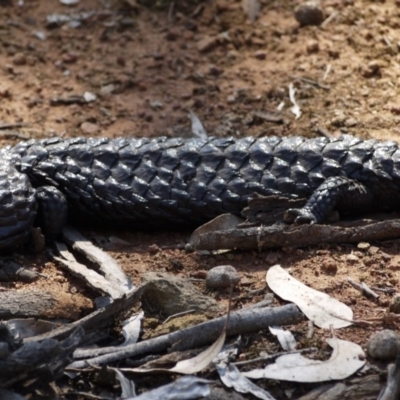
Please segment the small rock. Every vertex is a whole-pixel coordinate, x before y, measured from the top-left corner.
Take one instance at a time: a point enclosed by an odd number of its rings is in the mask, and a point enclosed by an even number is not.
[[[84,91],[83,97],[85,101],[89,103],[90,102],[96,101],[97,97],[94,93],[86,91],[85,93]]]
[[[360,242],[359,244],[358,242],[357,248],[360,250],[365,250],[369,249],[371,245],[367,242]]]
[[[143,280],[146,284],[142,298],[143,304],[150,304],[153,311],[160,312],[168,316],[189,310],[193,310],[205,312],[216,312],[220,311],[220,306],[212,297],[202,295],[195,286],[187,280],[179,278],[171,274],[163,273],[149,272],[143,276]]]
[[[400,314],[400,293],[396,293],[392,298],[390,302],[389,309],[389,311],[396,314]]]
[[[255,52],[254,55],[255,58],[261,60],[265,60],[266,58],[266,52],[262,50],[259,50]]]
[[[319,45],[318,41],[314,40],[310,40],[307,42],[306,49],[307,53],[310,54],[316,53],[319,52]]]
[[[358,123],[358,121],[354,118],[351,117],[347,119],[344,122],[344,123],[346,127],[353,127],[357,125]]]
[[[328,50],[328,54],[331,58],[336,59],[338,59],[340,56],[340,52],[338,50],[334,49],[330,49]]]
[[[352,254],[350,254],[345,257],[346,261],[353,264],[359,261],[359,259],[356,255]]]
[[[295,8],[294,13],[295,18],[301,26],[316,25],[320,25],[324,19],[324,14],[321,5],[319,1],[309,1],[299,5]]]
[[[228,104],[232,104],[235,103],[235,102],[237,98],[238,97],[234,94],[230,94],[232,95],[228,95],[226,99],[226,100]]]
[[[395,359],[400,350],[400,338],[398,334],[392,330],[387,329],[377,333],[370,338],[367,344],[367,351],[370,356],[376,359],[385,360]]]
[[[78,56],[76,54],[72,53],[67,53],[62,56],[62,61],[67,64],[71,64],[75,63],[78,59]]]
[[[394,104],[390,106],[390,110],[392,114],[396,115],[400,115],[400,104]]]
[[[20,53],[16,53],[13,58],[12,63],[17,66],[21,66],[26,64],[27,63],[27,59],[25,55],[26,54]]]
[[[371,255],[375,255],[380,251],[379,247],[373,246],[371,246],[368,250],[368,254]]]
[[[149,103],[150,107],[154,110],[163,109],[164,105],[163,102],[162,102],[158,100],[153,100],[155,101],[150,101]]]
[[[206,52],[210,50],[216,46],[218,42],[218,38],[216,37],[214,37],[206,36],[197,43],[197,47],[200,53],[201,52]]]
[[[240,277],[238,273],[234,267],[230,265],[221,265],[223,266],[218,266],[211,269],[208,273],[206,279],[206,287],[213,289],[224,288],[228,288],[232,285],[234,286],[240,281]]]
[[[376,77],[380,77],[382,76],[381,67],[380,63],[378,61],[374,60],[367,64],[367,66],[362,66],[361,69],[361,73],[363,77],[367,78]]]
[[[214,76],[218,76],[222,74],[223,73],[223,69],[218,67],[214,65],[210,65],[208,70],[208,74]]]
[[[83,122],[80,127],[83,133],[90,135],[93,134],[99,130],[99,129],[98,125],[88,122]]]

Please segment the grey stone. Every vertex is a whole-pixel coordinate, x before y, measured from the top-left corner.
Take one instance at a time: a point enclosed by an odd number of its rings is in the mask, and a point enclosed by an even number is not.
[[[198,290],[193,284],[186,280],[167,273],[163,273],[149,272],[142,277],[143,281],[147,283],[146,287],[142,296],[143,303],[150,304],[153,310],[155,309],[167,316],[190,310],[194,310],[204,312],[216,312],[220,311],[220,307],[216,301],[210,297],[202,294]]]
[[[301,26],[314,25],[319,25],[323,22],[324,18],[324,14],[319,1],[309,1],[299,5],[295,8],[294,15],[296,19],[300,24]]]
[[[234,267],[230,265],[223,265],[212,268],[207,274],[206,281],[206,286],[211,289],[226,288],[230,287],[231,285],[235,286],[240,280],[240,276]]]
[[[396,314],[400,314],[400,293],[396,293],[392,298],[390,302],[389,309],[389,311]]]
[[[376,359],[385,360],[395,359],[400,350],[400,338],[398,334],[392,330],[383,330],[377,333],[370,338],[367,344],[367,351],[370,356]]]

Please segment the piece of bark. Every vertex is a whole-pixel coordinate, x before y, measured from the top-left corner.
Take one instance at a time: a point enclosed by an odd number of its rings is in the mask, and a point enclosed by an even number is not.
[[[62,243],[56,242],[56,245],[61,257],[54,257],[60,266],[65,269],[73,275],[84,281],[90,287],[108,295],[114,300],[120,298],[124,294],[123,290],[109,282],[106,278],[95,271],[76,261],[75,257],[68,250],[66,246]]]
[[[138,287],[138,288],[107,306],[99,309],[81,319],[67,325],[58,328],[45,334],[24,339],[24,342],[40,341],[41,340],[51,338],[59,339],[64,338],[72,334],[73,331],[79,327],[83,328],[86,334],[96,331],[108,325],[112,325],[115,319],[120,313],[130,309],[138,302],[143,292],[145,284]]]
[[[87,359],[88,363],[85,360],[73,362],[68,368],[71,369],[78,369],[85,368],[90,364],[100,365],[148,353],[157,353],[171,349],[174,351],[180,350],[180,351],[198,347],[214,342],[221,333],[226,320],[226,316],[224,316],[195,326],[141,342],[126,346],[122,349],[119,347],[113,347],[84,350],[79,350],[74,353],[74,357],[80,357],[89,356],[103,352],[109,353]],[[280,307],[257,309],[245,309],[231,313],[227,330],[228,335],[238,335],[260,331],[272,325],[285,325],[298,323],[304,319],[303,315],[294,304],[291,304]]]
[[[64,237],[72,246],[74,250],[81,253],[90,261],[96,264],[104,275],[105,279],[110,282],[113,286],[118,287],[121,292],[127,293],[134,288],[129,277],[127,277],[118,264],[112,257],[94,245],[86,238],[77,231],[69,226],[65,226],[62,232]]]
[[[312,391],[301,397],[297,400],[342,400],[346,399],[357,400],[376,400],[381,387],[381,381],[379,375],[375,374],[374,375],[370,375],[360,378],[359,377],[346,380],[342,382],[332,383],[325,384],[314,389]]]
[[[75,320],[80,317],[82,311],[86,311],[94,307],[92,302],[82,296],[77,303],[77,295],[62,292],[38,290],[34,290],[9,290],[5,292],[0,292],[0,318],[34,317],[61,318]]]
[[[7,357],[0,359],[0,387],[5,388],[10,387],[18,382],[29,380],[31,383],[36,380],[40,380],[41,384],[54,380],[63,373],[65,365],[69,363],[71,354],[82,341],[83,333],[83,329],[76,329],[68,338],[62,341],[58,341],[53,339],[48,339],[41,342],[36,342],[26,343],[10,353]]]
[[[394,219],[377,222],[365,221],[359,221],[351,226],[349,224],[333,225],[290,225],[278,224],[267,227],[258,227],[243,229],[234,229],[223,231],[218,231],[210,232],[198,236],[194,246],[195,250],[241,249],[244,250],[283,247],[293,246],[298,247],[310,246],[325,243],[352,243],[367,242],[394,239],[400,237],[400,219]]]

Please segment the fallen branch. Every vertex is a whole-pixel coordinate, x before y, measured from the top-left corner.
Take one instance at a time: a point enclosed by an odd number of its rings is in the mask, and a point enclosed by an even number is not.
[[[297,400],[340,400],[345,399],[358,400],[375,399],[379,393],[381,385],[380,378],[378,374],[370,375],[360,378],[359,377],[335,383],[329,383],[319,386]]]
[[[31,337],[24,339],[24,342],[38,341],[50,338],[59,339],[67,337],[79,327],[83,328],[86,334],[93,332],[107,325],[112,325],[112,323],[119,313],[128,310],[133,307],[140,298],[146,285],[146,284],[140,286],[135,290],[121,298],[116,300],[108,306],[95,311],[81,319],[67,325],[66,325],[44,334]]]
[[[226,320],[226,315],[225,316],[185,329],[167,334],[138,343],[126,346],[122,349],[119,347],[111,347],[95,349],[79,350],[74,353],[74,358],[91,357],[87,360],[77,361],[71,364],[67,369],[80,369],[85,368],[91,365],[99,365],[116,361],[148,353],[158,353],[173,348],[173,350],[185,350],[202,346],[210,343],[216,340],[220,333]],[[231,314],[228,329],[228,335],[237,335],[260,331],[272,325],[283,325],[294,324],[303,320],[303,316],[294,304],[291,304],[280,307],[257,309],[244,309]],[[109,353],[101,355],[103,353]]]
[[[81,344],[83,337],[83,333],[82,329],[76,329],[67,339],[60,341],[49,339],[39,342],[25,343],[21,345],[14,343],[15,348],[13,352],[3,356],[0,360],[0,387],[10,387],[17,382],[28,381],[31,383],[38,379],[42,383],[52,381],[62,375],[64,366],[68,364],[71,354],[77,346]],[[4,329],[1,334],[4,336]]]
[[[364,241],[377,241],[393,239],[400,237],[400,219],[396,219],[376,222],[361,220],[351,226],[335,225],[288,225],[278,224],[266,227],[256,227],[244,229],[233,229],[221,231],[208,232],[197,236],[194,248],[198,250],[241,249],[245,250],[252,249],[260,249],[289,246],[302,247],[315,245],[323,243],[358,243]]]
[[[33,290],[9,290],[4,292],[0,292],[0,318],[4,319],[22,317],[34,317],[57,318],[61,318],[73,320],[77,319],[80,315],[83,307],[77,305],[76,299],[73,294],[61,293],[55,291]],[[92,308],[92,303],[88,299],[87,304],[88,309]]]
[[[361,284],[354,281],[352,278],[348,277],[348,281],[352,286],[366,295],[366,296],[374,298],[376,301],[379,297],[379,295],[373,291],[370,287],[363,282]]]

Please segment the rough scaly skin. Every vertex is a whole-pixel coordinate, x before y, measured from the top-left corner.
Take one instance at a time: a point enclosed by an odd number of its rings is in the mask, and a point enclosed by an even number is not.
[[[36,218],[38,188],[45,186],[56,187],[66,198],[70,212],[100,221],[125,223],[133,227],[139,223],[158,225],[163,224],[201,223],[225,212],[239,214],[253,193],[294,195],[311,198],[306,207],[295,214],[299,222],[320,222],[326,215],[327,204],[349,212],[376,207],[380,209],[398,209],[400,197],[400,148],[393,142],[364,141],[348,135],[337,139],[318,138],[308,139],[298,137],[284,138],[274,137],[258,138],[248,137],[240,139],[228,138],[187,139],[177,138],[135,139],[131,138],[111,139],[78,138],[70,139],[57,138],[25,142],[0,151],[0,249],[17,245],[26,239]]]

